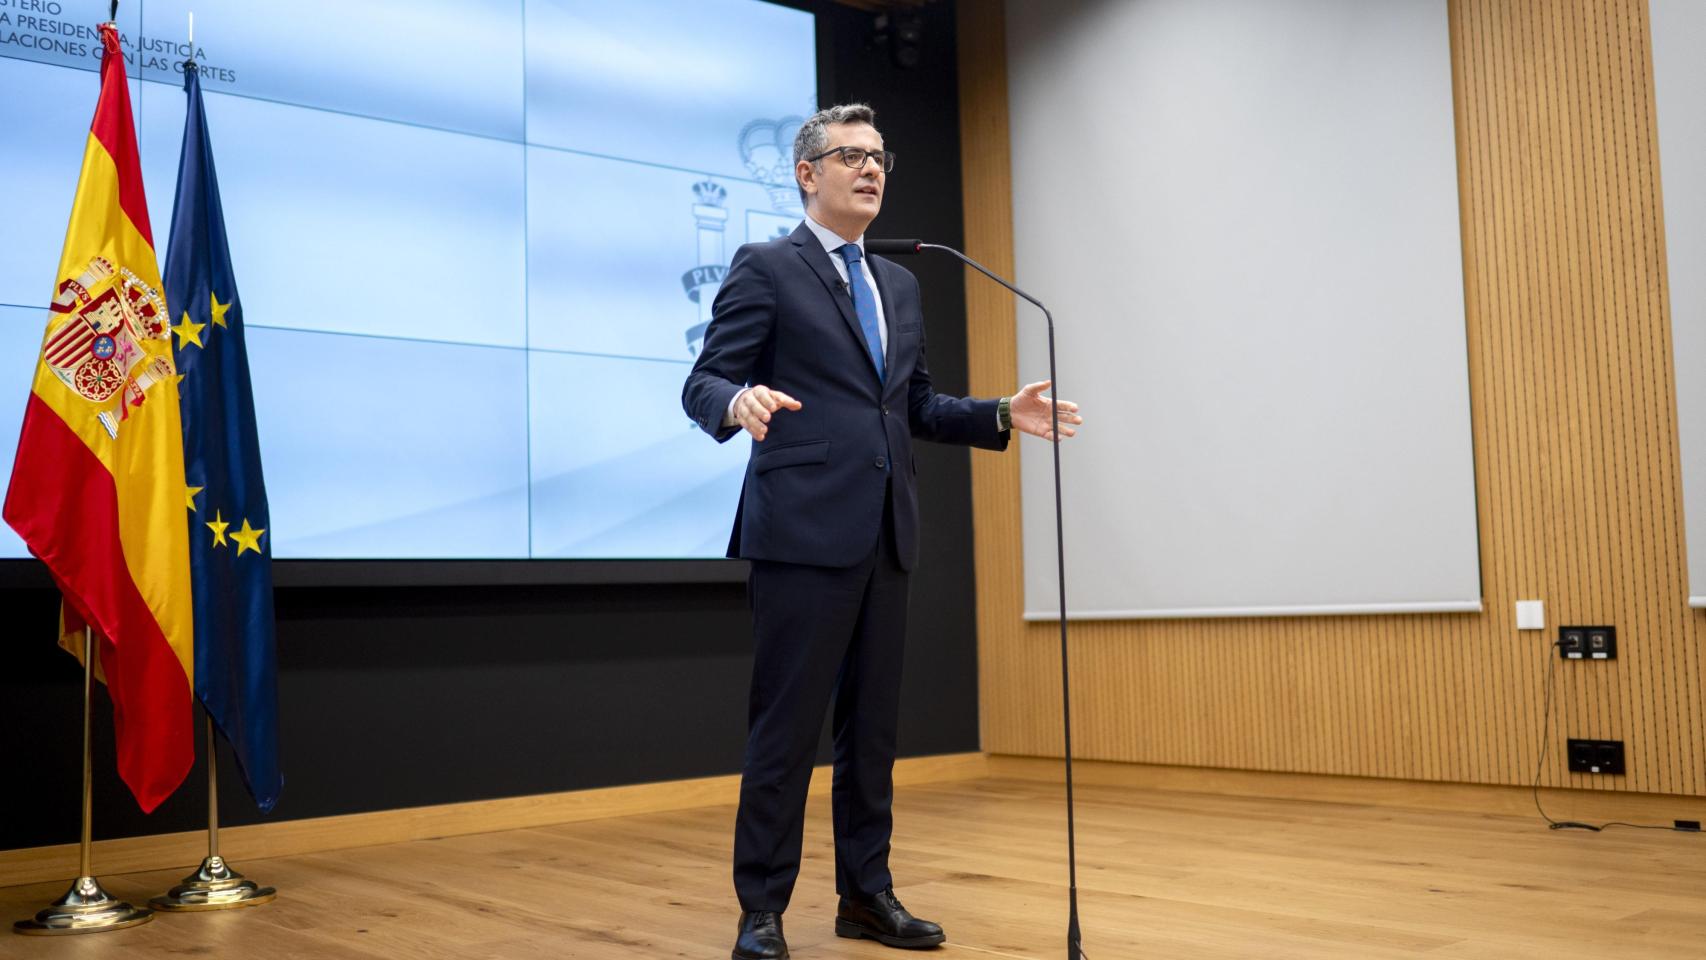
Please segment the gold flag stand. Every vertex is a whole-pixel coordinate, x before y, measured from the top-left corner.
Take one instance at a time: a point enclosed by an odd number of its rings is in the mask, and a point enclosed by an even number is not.
[[[271,901],[277,896],[273,887],[261,887],[232,869],[218,852],[218,804],[215,727],[210,716],[207,721],[207,761],[209,828],[209,852],[199,868],[166,894],[152,898],[151,905],[159,910],[180,912],[216,910],[258,905]]]
[[[56,935],[90,933],[124,928],[143,924],[153,919],[153,911],[111,897],[92,874],[92,793],[91,712],[93,649],[92,629],[86,626],[84,633],[83,785],[79,875],[66,894],[28,920],[17,921],[13,928],[16,933],[31,935]]]

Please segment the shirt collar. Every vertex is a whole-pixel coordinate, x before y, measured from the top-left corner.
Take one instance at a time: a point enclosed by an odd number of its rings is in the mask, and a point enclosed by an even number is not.
[[[823,246],[828,253],[834,254],[848,242],[831,229],[819,223],[808,214],[804,217],[804,222]],[[855,241],[863,255],[865,251],[864,244],[864,234]]]

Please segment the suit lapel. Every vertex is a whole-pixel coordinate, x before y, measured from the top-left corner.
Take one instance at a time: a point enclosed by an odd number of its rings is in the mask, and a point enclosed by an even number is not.
[[[855,312],[850,294],[843,289],[841,278],[830,259],[830,255],[803,221],[790,238],[800,256],[817,276],[834,302],[852,335],[861,355],[865,357],[872,375],[876,376],[875,364],[866,345],[865,335]]]

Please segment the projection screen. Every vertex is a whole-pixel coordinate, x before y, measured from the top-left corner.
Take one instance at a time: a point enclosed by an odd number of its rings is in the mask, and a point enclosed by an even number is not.
[[[1481,603],[1447,6],[1442,0],[1258,0],[1023,3],[1007,3],[1017,282],[1051,305],[1059,325],[1061,395],[1083,403],[1088,426],[1064,451],[1068,608],[1073,619],[1478,611]],[[1051,477],[1048,446],[1027,440],[1021,453],[1027,618],[1058,617]],[[1022,307],[1018,324],[1020,380],[1044,379],[1047,370],[1040,316]]]

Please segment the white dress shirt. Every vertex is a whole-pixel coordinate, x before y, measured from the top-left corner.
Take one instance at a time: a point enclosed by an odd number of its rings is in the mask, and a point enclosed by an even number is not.
[[[829,255],[830,260],[850,297],[852,292],[847,289],[849,277],[846,261],[838,250],[848,242],[831,230],[816,221],[808,215],[804,220],[805,224],[817,238]],[[888,340],[888,331],[881,296],[868,258],[862,256],[860,262],[862,272],[875,301],[881,349],[885,357]],[[855,241],[864,255],[864,234]]]

